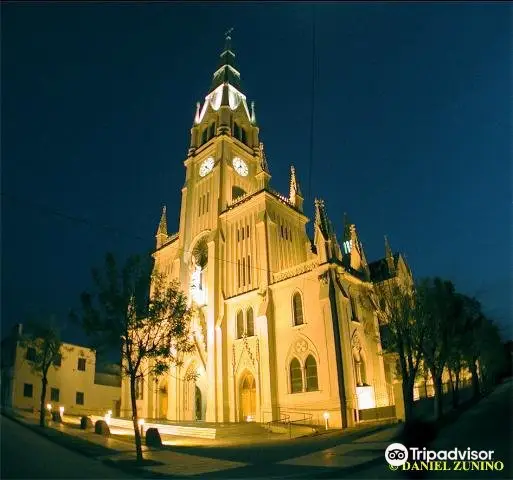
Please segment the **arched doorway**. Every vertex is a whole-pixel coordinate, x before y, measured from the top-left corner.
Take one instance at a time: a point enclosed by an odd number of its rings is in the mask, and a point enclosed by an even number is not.
[[[243,377],[241,381],[240,388],[240,421],[251,421],[255,419],[256,413],[256,384],[254,376],[248,372]]]

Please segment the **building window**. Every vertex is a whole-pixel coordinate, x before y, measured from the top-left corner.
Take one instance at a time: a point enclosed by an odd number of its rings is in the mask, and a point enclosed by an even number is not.
[[[202,139],[201,144],[202,144],[206,143],[207,139],[207,137],[208,133],[207,128],[205,128],[202,133]]]
[[[57,367],[60,367],[62,362],[62,356],[60,353],[56,355],[53,362],[53,365]]]
[[[240,260],[237,260],[237,280],[238,288],[240,288],[241,284],[241,279],[240,264]]]
[[[241,128],[241,135],[240,140],[245,144],[247,144],[247,139],[246,132],[244,128]]]
[[[59,402],[60,394],[60,390],[57,388],[51,388],[50,397],[52,402]]]
[[[28,347],[26,353],[26,359],[30,361],[36,361],[36,349],[32,347]]]
[[[248,224],[246,227],[246,237],[249,238],[250,236],[250,229]]]
[[[237,335],[237,339],[243,338],[242,337],[244,333],[244,328],[243,313],[240,309],[237,313],[236,319]]]
[[[250,257],[248,254],[247,259],[247,269],[248,285],[251,283],[251,272],[250,261]]]
[[[143,400],[144,398],[144,378],[139,376],[136,380],[135,387],[135,392],[136,400]]]
[[[86,369],[86,359],[84,358],[79,358],[78,361],[78,370],[81,371],[85,371]]]
[[[78,392],[77,390],[76,395],[76,404],[79,405],[84,405],[84,393],[82,392]]]
[[[211,123],[209,127],[209,131],[208,136],[209,139],[213,138],[215,135],[215,123]]]
[[[246,313],[246,327],[247,336],[254,336],[254,324],[253,309],[249,308]]]
[[[302,301],[301,296],[299,292],[296,292],[293,297],[293,313],[294,325],[300,325],[304,323],[303,318],[303,312]]]
[[[244,257],[242,260],[242,285],[246,285],[246,262]]]
[[[306,376],[306,391],[314,391],[318,390],[318,386],[317,369],[316,362],[313,356],[309,355],[306,360],[305,364]]]
[[[294,358],[290,364],[290,375],[291,389],[291,393],[297,393],[302,392],[303,387],[302,380],[302,375],[300,363],[298,359]]]
[[[24,397],[32,398],[33,396],[33,386],[34,385],[25,383],[23,392]]]

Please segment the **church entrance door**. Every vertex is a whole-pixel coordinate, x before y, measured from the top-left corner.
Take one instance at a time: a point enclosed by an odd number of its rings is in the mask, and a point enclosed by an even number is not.
[[[254,377],[251,373],[247,373],[243,378],[241,382],[240,395],[240,421],[250,421],[255,419],[256,411],[256,385]]]

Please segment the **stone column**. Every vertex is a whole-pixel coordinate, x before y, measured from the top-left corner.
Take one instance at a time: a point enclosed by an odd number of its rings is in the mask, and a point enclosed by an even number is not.
[[[215,322],[217,308],[216,307],[216,261],[215,242],[211,239],[208,243],[208,252],[209,266],[207,274],[208,295],[207,304],[207,308],[205,318],[207,326],[207,336],[206,340],[207,348],[207,361],[206,370],[207,392],[206,415],[206,421],[211,422],[216,422],[218,417],[217,406],[217,383],[222,381],[222,377],[221,372],[218,372],[216,366],[217,349]]]

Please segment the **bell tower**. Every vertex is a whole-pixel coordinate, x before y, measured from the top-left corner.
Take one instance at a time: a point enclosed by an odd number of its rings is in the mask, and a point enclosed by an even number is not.
[[[182,204],[180,218],[180,237],[184,243],[183,246],[187,251],[189,242],[202,230],[216,230],[219,214],[227,209],[235,200],[267,186],[270,178],[259,136],[254,101],[249,104],[245,95],[242,91],[240,73],[236,64],[230,29],[225,35],[225,44],[220,56],[218,67],[213,74],[211,86],[202,104],[198,101],[191,131],[190,144],[187,158],[184,163],[186,170],[186,178],[182,193]]]

